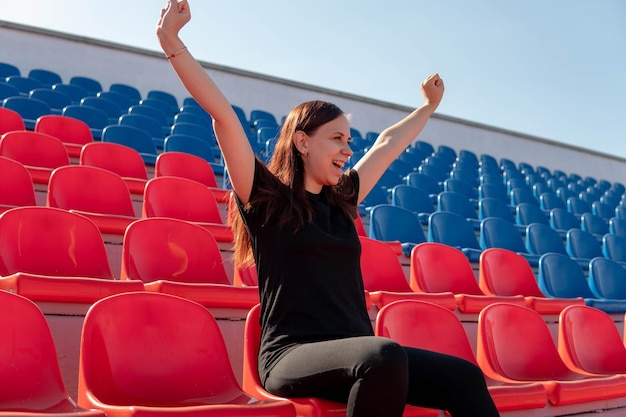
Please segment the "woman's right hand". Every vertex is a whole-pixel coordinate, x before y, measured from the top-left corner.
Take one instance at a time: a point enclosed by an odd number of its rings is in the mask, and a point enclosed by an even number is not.
[[[161,15],[157,25],[156,33],[162,44],[174,37],[177,37],[180,30],[191,18],[190,9],[187,0],[168,0],[166,7],[161,10]]]

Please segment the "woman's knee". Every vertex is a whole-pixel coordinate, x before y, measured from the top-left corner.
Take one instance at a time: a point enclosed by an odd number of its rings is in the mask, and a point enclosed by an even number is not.
[[[375,338],[367,347],[369,353],[366,360],[362,363],[362,372],[365,374],[375,374],[379,377],[382,374],[405,378],[408,376],[408,359],[405,349],[397,343],[389,339],[383,338]]]

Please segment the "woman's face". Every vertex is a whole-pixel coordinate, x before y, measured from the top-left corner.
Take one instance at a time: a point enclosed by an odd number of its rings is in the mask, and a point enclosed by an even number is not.
[[[307,154],[304,158],[304,181],[305,189],[310,192],[315,194],[319,193],[324,185],[332,186],[337,184],[343,174],[345,164],[353,153],[350,147],[350,125],[345,115],[342,115],[337,118],[327,123],[322,125],[314,132],[304,138]]]

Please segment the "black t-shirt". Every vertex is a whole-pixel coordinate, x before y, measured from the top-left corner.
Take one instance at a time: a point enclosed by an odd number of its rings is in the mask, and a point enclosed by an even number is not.
[[[360,245],[353,219],[347,217],[340,208],[328,205],[323,194],[313,194],[306,192],[314,211],[313,221],[294,233],[292,228],[279,227],[274,219],[265,224],[265,208],[254,206],[245,207],[238,201],[240,211],[251,238],[252,248],[258,275],[261,306],[261,319],[262,333],[259,357],[259,370],[261,381],[265,381],[267,373],[286,351],[296,344],[349,337],[374,335],[364,299],[364,289],[360,267]],[[249,201],[253,201],[261,183],[270,184],[275,187],[287,187],[276,178],[257,160],[254,183]],[[351,181],[358,195],[359,180],[356,171],[351,170],[344,176],[343,181]],[[356,205],[356,194],[352,203]],[[289,207],[287,200],[284,207]]]

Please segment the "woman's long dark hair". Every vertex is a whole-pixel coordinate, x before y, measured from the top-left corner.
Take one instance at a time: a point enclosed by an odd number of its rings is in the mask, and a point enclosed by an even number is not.
[[[269,184],[267,188],[260,189],[248,203],[246,208],[258,205],[266,206],[266,221],[275,218],[279,227],[289,227],[296,231],[304,225],[312,221],[312,208],[307,198],[304,186],[304,163],[293,141],[295,131],[302,131],[309,135],[313,134],[320,126],[345,114],[337,105],[323,101],[311,101],[300,104],[289,112],[283,124],[271,159],[267,167],[268,172],[256,174],[275,178],[283,184],[271,184],[271,181],[262,183]],[[230,220],[235,238],[234,258],[236,267],[247,267],[253,263],[250,238],[241,217],[236,208],[231,205],[231,215]],[[352,219],[356,216],[354,204],[355,190],[348,186],[347,181],[341,181],[338,185],[330,187],[324,186],[322,190],[329,205],[338,206]]]

